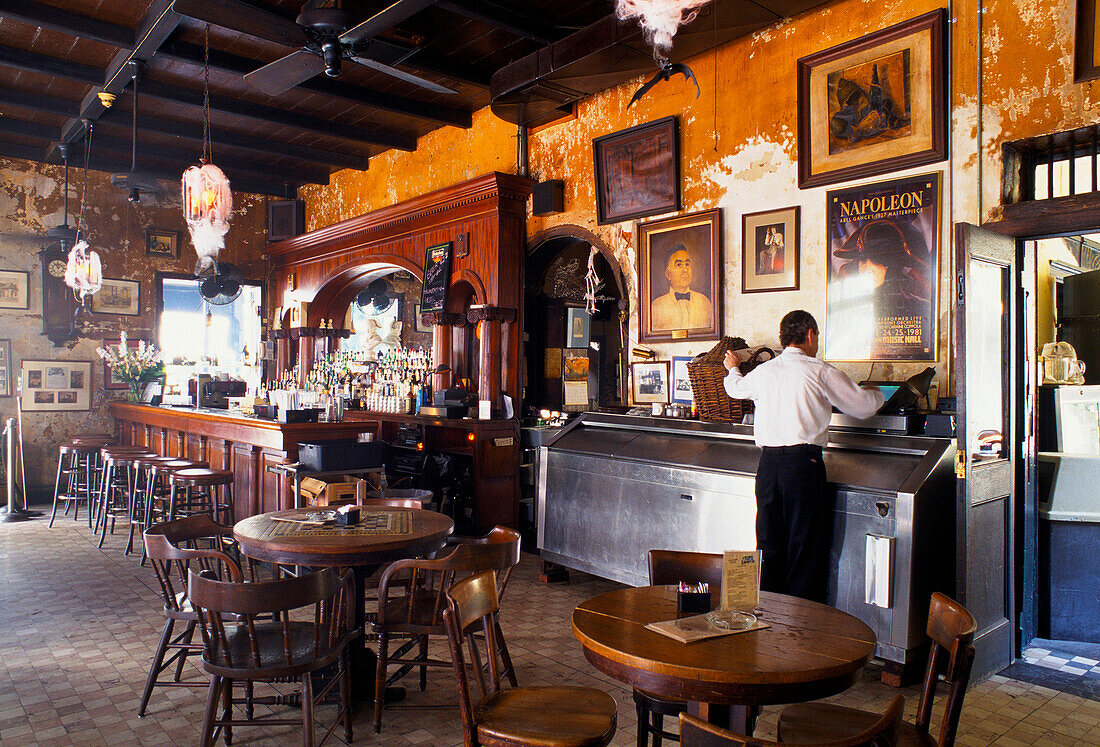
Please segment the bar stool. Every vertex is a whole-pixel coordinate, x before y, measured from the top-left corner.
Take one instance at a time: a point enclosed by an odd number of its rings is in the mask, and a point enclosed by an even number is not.
[[[206,461],[173,458],[168,456],[153,456],[134,459],[135,479],[134,497],[131,502],[130,521],[130,531],[125,554],[129,554],[133,547],[134,536],[139,526],[143,533],[154,524],[166,518],[169,492],[168,476],[176,469],[207,467]],[[142,543],[142,566],[146,558],[144,543]]]
[[[123,445],[116,444],[112,441],[100,446],[94,460],[94,478],[93,493],[95,498],[92,504],[92,509],[89,513],[90,528],[98,532],[99,520],[99,512],[101,508],[105,486],[104,480],[106,473],[107,450],[121,455],[125,454],[154,455],[143,447]],[[78,438],[73,441],[82,440]]]
[[[116,520],[120,517],[129,520],[136,479],[134,465],[136,459],[156,455],[142,447],[105,447],[100,451],[103,461],[101,484],[102,488],[95,523],[96,532],[101,532],[98,546],[102,548],[107,532],[108,517],[110,520],[110,531],[113,535]]]
[[[204,468],[185,468],[173,470],[169,476],[169,497],[168,520],[201,513],[210,515],[214,520],[227,525],[233,525],[233,485],[234,475],[233,471]]]
[[[79,505],[81,501],[87,501],[89,513],[89,525],[92,507],[94,478],[91,472],[102,443],[94,442],[90,439],[75,439],[60,445],[53,503],[49,527],[53,526],[59,502],[66,504],[64,514],[68,515],[70,504],[74,510],[74,521],[79,520]]]

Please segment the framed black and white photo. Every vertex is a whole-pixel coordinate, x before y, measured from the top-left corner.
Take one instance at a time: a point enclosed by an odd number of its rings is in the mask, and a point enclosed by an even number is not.
[[[566,348],[588,348],[590,332],[590,318],[585,308],[576,307],[566,307]]]
[[[22,410],[26,412],[37,411],[78,411],[90,409],[91,361],[62,361],[22,360],[21,365],[21,374],[23,385],[21,400]]]
[[[632,398],[635,404],[669,403],[669,361],[655,361],[653,362],[637,362],[632,364]]]
[[[14,270],[0,270],[0,309],[29,309],[29,272]]]
[[[91,297],[91,307],[93,312],[97,313],[136,316],[140,314],[140,282],[120,279],[103,278],[103,284],[100,290]]]
[[[690,404],[694,402],[687,364],[692,360],[692,356],[673,356],[671,360],[671,388],[670,397],[672,402]]]

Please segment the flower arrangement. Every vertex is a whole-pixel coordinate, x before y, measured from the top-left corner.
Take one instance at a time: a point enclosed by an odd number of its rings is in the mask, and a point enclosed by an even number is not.
[[[135,402],[139,400],[142,385],[157,380],[164,375],[164,364],[160,357],[160,353],[153,344],[141,340],[136,348],[128,345],[125,332],[123,332],[117,350],[113,347],[98,348],[97,352],[112,370],[114,376],[126,382],[129,391],[128,400]]]

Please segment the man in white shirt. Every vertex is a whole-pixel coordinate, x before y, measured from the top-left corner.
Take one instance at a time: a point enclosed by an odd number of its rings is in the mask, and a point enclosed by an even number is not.
[[[670,289],[668,293],[653,299],[650,313],[652,330],[679,330],[708,327],[712,324],[713,308],[711,300],[704,294],[691,290],[692,275],[691,258],[683,242],[672,246],[667,260],[665,274],[669,282]]]
[[[762,550],[761,589],[825,602],[826,576],[832,529],[832,495],[828,492],[821,448],[827,444],[827,430],[833,407],[858,418],[869,418],[883,405],[883,394],[876,388],[861,388],[839,370],[817,359],[819,336],[818,325],[810,313],[798,309],[787,314],[779,324],[783,353],[743,376],[738,369],[739,357],[728,351],[723,362],[729,372],[723,383],[726,391],[732,398],[754,400],[754,438],[762,450],[756,478],[757,517],[756,522],[757,547]]]

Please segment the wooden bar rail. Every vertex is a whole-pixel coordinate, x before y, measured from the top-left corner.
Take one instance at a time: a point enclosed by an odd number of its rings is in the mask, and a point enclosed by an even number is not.
[[[336,423],[313,423],[285,424],[218,411],[153,406],[115,401],[110,403],[110,412],[118,423],[120,443],[145,446],[162,455],[208,461],[211,468],[231,470],[234,474],[234,519],[238,520],[261,513],[292,508],[293,504],[289,482],[269,471],[268,466],[288,461],[298,461],[298,442],[354,438],[361,432],[379,433],[379,420],[363,418]],[[280,490],[276,480],[284,480]]]

